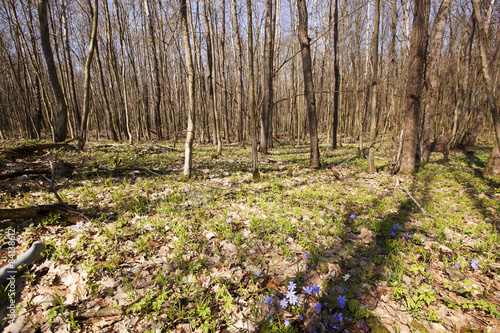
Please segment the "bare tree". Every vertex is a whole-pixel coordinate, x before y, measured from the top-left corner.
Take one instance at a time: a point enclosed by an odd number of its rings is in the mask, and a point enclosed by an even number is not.
[[[234,32],[236,39],[236,53],[237,79],[236,77],[237,85],[237,90],[236,97],[238,120],[238,140],[242,145],[244,144],[243,127],[243,54],[241,36],[238,19],[237,12],[236,0],[232,0],[233,8],[233,20]]]
[[[424,69],[426,57],[428,24],[430,9],[430,0],[415,0],[413,25],[412,29],[410,50],[408,62],[408,77],[406,85],[405,99],[403,109],[403,125],[402,146],[401,159],[399,171],[402,172],[412,173],[416,171],[418,136],[418,129],[419,113],[424,82]]]
[[[52,50],[50,43],[50,36],[47,11],[48,11],[48,0],[38,0],[38,9],[40,28],[40,40],[46,63],[49,76],[57,103],[57,122],[54,134],[54,142],[61,142],[65,140],[67,136],[67,125],[68,121],[67,114],[67,106],[64,94],[57,75],[57,71]]]
[[[184,170],[183,172],[184,176],[189,177],[192,169],[192,149],[194,138],[194,134],[195,118],[194,114],[195,108],[195,84],[193,60],[191,52],[190,38],[188,28],[187,9],[186,0],[181,0],[180,4],[181,24],[186,62],[186,64],[188,75],[188,85],[189,105],[187,121],[187,130],[185,148],[185,157]]]
[[[98,13],[98,0],[94,0],[92,5],[89,0],[88,3],[89,9],[91,14],[92,26],[90,39],[88,52],[85,67],[84,93],[83,114],[81,125],[79,132],[79,136],[78,145],[79,149],[83,149],[86,141],[87,135],[88,117],[90,110],[90,99],[89,95],[90,89],[90,70],[94,52],[97,42]]]
[[[308,34],[308,14],[305,0],[297,0],[298,15],[299,17],[298,34],[301,51],[304,81],[305,97],[309,125],[310,145],[310,166],[313,168],[320,168],[320,163],[317,126],[316,106],[312,71],[312,66],[310,46],[310,40]]]
[[[370,106],[371,115],[370,132],[370,143],[368,160],[369,172],[375,174],[376,170],[374,159],[375,151],[374,145],[377,132],[377,94],[378,76],[378,47],[379,31],[380,9],[380,0],[375,0],[374,24],[373,28],[372,43],[372,73],[370,95],[371,93]]]
[[[247,14],[247,26],[248,60],[249,97],[249,101],[248,103],[250,111],[251,119],[251,124],[252,156],[252,169],[253,181],[260,181],[260,173],[258,167],[257,135],[256,122],[255,98],[254,77],[254,60],[253,37],[253,25],[252,4],[251,0],[246,0]]]
[[[270,117],[270,113],[273,105],[273,69],[272,71],[273,63],[273,32],[272,34],[273,26],[273,7],[272,0],[265,0],[265,31],[264,42],[263,65],[263,100],[261,116],[261,124],[260,147],[262,154],[267,154],[268,152],[269,129],[270,125],[269,121]]]
[[[485,83],[486,92],[490,106],[490,111],[492,116],[495,135],[495,146],[493,150],[492,155],[487,167],[491,168],[491,172],[495,174],[500,173],[500,162],[497,161],[500,159],[500,136],[500,118],[494,94],[493,85],[490,78],[488,58],[487,53],[487,43],[483,20],[481,13],[479,4],[477,0],[472,0],[473,10],[474,17],[478,25],[480,54],[481,58],[482,72],[483,79]]]

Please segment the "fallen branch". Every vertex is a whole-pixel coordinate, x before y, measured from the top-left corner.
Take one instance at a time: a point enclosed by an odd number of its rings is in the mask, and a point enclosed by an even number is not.
[[[410,199],[414,202],[424,215],[428,215],[424,209],[421,206],[412,195],[401,186],[399,184],[399,179],[397,179],[396,183],[396,187],[400,189],[406,194],[408,195]]]
[[[3,161],[7,159],[14,159],[22,156],[31,154],[37,151],[42,151],[50,149],[69,148],[76,151],[76,148],[68,144],[75,139],[73,139],[60,143],[51,143],[41,144],[27,145],[16,147],[5,148],[0,154],[0,161]]]
[[[55,214],[68,215],[77,212],[77,206],[58,203],[57,204],[41,205],[21,208],[5,209],[0,209],[0,220],[17,219],[27,219],[44,217],[50,214]]]
[[[89,171],[83,172],[73,175],[74,178],[83,178],[99,176],[108,175],[113,176],[117,176],[122,174],[126,172],[134,171],[138,171],[147,172],[158,176],[162,174],[162,171],[158,170],[152,170],[148,168],[144,167],[123,167],[125,168],[105,169],[106,170]]]
[[[0,180],[15,178],[25,175],[50,175],[52,171],[51,170],[50,168],[45,168],[41,169],[29,170],[10,172],[11,173],[0,174]]]

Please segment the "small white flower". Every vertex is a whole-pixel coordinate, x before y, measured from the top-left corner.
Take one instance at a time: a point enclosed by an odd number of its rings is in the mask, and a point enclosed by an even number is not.
[[[345,274],[343,277],[344,281],[346,281],[350,278],[350,274]]]

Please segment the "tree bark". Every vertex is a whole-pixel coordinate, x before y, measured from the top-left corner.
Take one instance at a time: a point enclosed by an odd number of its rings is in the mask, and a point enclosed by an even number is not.
[[[56,128],[54,134],[54,139],[55,143],[64,141],[67,136],[67,126],[68,122],[66,101],[57,75],[57,71],[52,50],[50,43],[50,34],[48,22],[48,17],[47,13],[48,9],[48,0],[38,0],[38,11],[40,27],[40,40],[46,63],[49,76],[57,104],[57,111],[56,115],[57,119]]]
[[[370,94],[370,109],[371,113],[370,134],[370,143],[368,161],[368,165],[369,173],[376,173],[376,168],[374,160],[375,150],[374,145],[376,137],[377,131],[377,107],[378,63],[378,43],[379,31],[380,9],[380,0],[375,0],[375,7],[373,32],[372,41],[372,73]]]
[[[420,138],[421,156],[423,162],[428,162],[430,157],[431,133],[434,126],[434,116],[438,98],[439,78],[439,67],[441,56],[441,52],[448,13],[449,11],[450,0],[442,0],[439,10],[434,20],[434,34],[431,39],[428,66],[429,69],[427,73],[427,93],[421,139]]]
[[[298,14],[299,14],[298,37],[300,44],[303,68],[305,99],[309,124],[310,146],[310,167],[315,168],[321,168],[320,162],[318,140],[317,125],[316,106],[314,88],[312,70],[312,64],[310,46],[310,40],[308,34],[308,14],[305,0],[297,0]]]
[[[195,84],[193,60],[191,52],[190,38],[188,28],[187,9],[186,0],[181,0],[180,12],[181,14],[181,27],[182,31],[188,78],[188,86],[189,104],[187,122],[187,130],[185,146],[185,160],[183,173],[185,177],[189,177],[192,170],[192,150],[194,138],[195,114],[194,116],[195,108]]]
[[[263,100],[261,116],[261,124],[260,147],[262,154],[268,154],[269,122],[269,115],[272,109],[273,83],[272,76],[273,54],[272,17],[273,7],[272,0],[265,0],[265,28],[263,62]]]
[[[84,97],[83,112],[79,136],[78,147],[80,150],[84,147],[87,137],[88,117],[90,110],[89,91],[90,93],[90,72],[93,56],[97,41],[98,13],[98,0],[94,0],[92,6],[89,1],[88,3],[92,18],[92,27],[87,57],[85,65]]]
[[[243,54],[241,36],[237,13],[236,0],[232,0],[233,8],[233,19],[234,33],[236,36],[236,55],[237,79],[237,90],[236,97],[238,120],[238,141],[242,145],[244,144],[243,127],[243,62]]]
[[[494,94],[494,88],[492,84],[489,72],[489,66],[487,54],[487,41],[482,17],[479,4],[477,0],[472,0],[473,10],[474,17],[478,26],[479,44],[480,54],[481,58],[482,72],[483,79],[485,83],[486,92],[488,97],[488,101],[490,105],[490,111],[492,116],[494,128],[496,144],[492,152],[492,155],[488,164],[491,168],[491,173],[496,174],[500,174],[500,164],[497,159],[500,159],[500,152],[498,148],[500,145],[500,118]]]
[[[423,88],[424,69],[426,57],[427,42],[428,24],[430,8],[430,0],[415,0],[414,15],[408,64],[408,73],[403,110],[403,128],[402,145],[401,162],[399,172],[413,173],[416,171],[418,138],[418,129],[419,113]]]
[[[340,0],[335,0],[334,19],[334,38],[334,80],[333,107],[333,114],[331,136],[332,136],[331,147],[333,149],[337,149],[338,144],[337,143],[338,114],[339,97],[340,77],[339,57],[338,38],[338,1]]]
[[[260,181],[260,175],[258,167],[257,133],[256,124],[255,104],[254,71],[254,61],[253,38],[253,29],[252,0],[246,0],[247,14],[247,25],[248,59],[249,97],[249,101],[248,103],[250,111],[251,119],[251,124],[252,156],[252,169],[253,181]]]

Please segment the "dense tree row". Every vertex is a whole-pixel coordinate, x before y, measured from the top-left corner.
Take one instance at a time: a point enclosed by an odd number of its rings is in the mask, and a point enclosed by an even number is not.
[[[100,1],[82,0],[4,0],[0,6],[0,138],[14,137],[45,138],[62,141],[69,137],[77,137],[82,148],[87,138],[119,140],[186,140],[186,151],[192,149],[193,140],[213,143],[221,151],[223,142],[251,142],[252,133],[257,133],[261,153],[267,153],[277,139],[311,143],[311,167],[320,166],[318,141],[328,141],[333,149],[346,140],[356,140],[361,148],[369,147],[370,170],[374,171],[373,146],[384,136],[392,139],[396,170],[413,172],[419,159],[428,160],[432,142],[440,138],[450,147],[474,144],[480,134],[496,138],[494,153],[498,155],[500,134],[497,105],[499,87],[500,4],[494,0],[417,0],[413,1],[345,0],[264,0],[244,2],[240,0],[151,1],[115,0]],[[493,167],[500,171],[499,159]]]

